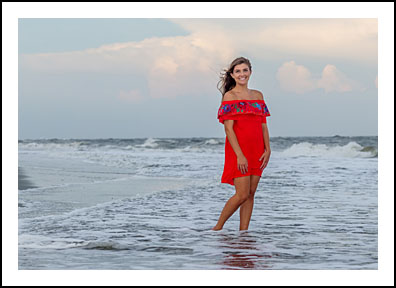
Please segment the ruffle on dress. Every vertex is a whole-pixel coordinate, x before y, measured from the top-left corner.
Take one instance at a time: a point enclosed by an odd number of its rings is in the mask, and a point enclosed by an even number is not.
[[[224,120],[237,120],[245,118],[245,115],[256,116],[261,116],[257,118],[263,123],[266,123],[266,117],[270,116],[270,114],[267,106],[263,100],[231,100],[229,101],[223,101],[218,111],[218,115],[217,117],[220,123],[224,124]]]

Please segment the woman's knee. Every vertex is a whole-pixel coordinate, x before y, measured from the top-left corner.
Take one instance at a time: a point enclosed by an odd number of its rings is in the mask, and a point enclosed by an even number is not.
[[[256,189],[251,189],[249,194],[248,197],[249,199],[253,199],[256,191]]]
[[[238,200],[239,203],[241,204],[245,202],[245,201],[249,199],[249,193],[237,193],[236,196]]]
[[[250,187],[249,194],[249,198],[254,198],[255,193],[257,189],[260,178],[260,176],[253,175],[251,176]]]
[[[238,199],[238,202],[242,203],[246,201],[249,197],[250,191],[250,178],[249,176],[246,176],[242,177],[238,177],[234,179],[235,186],[236,190],[236,195]]]

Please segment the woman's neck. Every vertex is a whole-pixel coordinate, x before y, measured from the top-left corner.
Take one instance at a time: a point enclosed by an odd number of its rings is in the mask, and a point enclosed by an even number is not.
[[[250,91],[247,86],[248,85],[244,85],[242,86],[237,84],[232,90],[234,91],[232,92],[241,93],[249,93]]]

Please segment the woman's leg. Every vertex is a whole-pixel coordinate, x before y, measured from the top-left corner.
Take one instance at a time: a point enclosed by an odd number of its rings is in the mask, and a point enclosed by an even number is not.
[[[230,198],[225,205],[222,211],[216,226],[211,229],[213,230],[221,230],[224,224],[233,214],[240,206],[243,203],[248,199],[250,188],[250,175],[246,176],[234,178],[234,184],[236,191],[235,195]]]
[[[250,191],[248,199],[240,206],[240,230],[248,230],[248,228],[250,221],[253,209],[254,201],[254,197],[260,178],[260,176],[254,175],[250,175]]]

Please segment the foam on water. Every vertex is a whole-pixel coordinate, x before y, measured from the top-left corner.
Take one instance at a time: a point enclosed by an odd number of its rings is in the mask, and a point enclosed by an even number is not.
[[[350,142],[343,146],[331,146],[324,144],[314,144],[307,142],[301,142],[303,143],[294,144],[289,148],[282,152],[284,156],[295,157],[303,156],[326,157],[343,157],[354,158],[359,157],[366,158],[377,157],[377,151],[372,147],[363,147],[355,142]]]
[[[139,147],[148,148],[146,147],[153,148],[158,147],[158,143],[156,143],[156,139],[152,138],[148,138],[144,143],[140,145],[135,145],[138,147]]]

